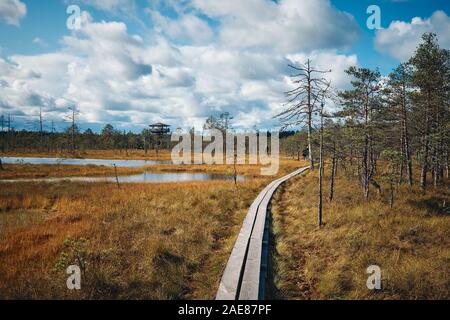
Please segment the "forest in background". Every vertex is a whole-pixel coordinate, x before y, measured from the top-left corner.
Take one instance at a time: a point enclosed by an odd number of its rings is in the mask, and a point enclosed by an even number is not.
[[[382,184],[389,185],[391,206],[394,201],[396,188],[403,183],[410,185],[418,184],[424,191],[431,185],[436,186],[443,185],[449,174],[449,144],[450,128],[449,124],[450,86],[450,51],[440,48],[436,34],[425,33],[413,56],[406,62],[401,64],[387,76],[382,76],[379,71],[360,67],[351,67],[345,72],[352,78],[350,90],[334,92],[323,74],[331,71],[314,69],[309,59],[305,65],[291,66],[295,73],[291,77],[297,87],[287,93],[289,100],[284,111],[277,116],[286,127],[294,125],[302,125],[308,130],[286,138],[283,145],[285,150],[293,157],[300,157],[301,150],[311,150],[308,154],[311,169],[319,166],[319,190],[318,219],[321,226],[324,180],[325,160],[328,160],[330,173],[329,186],[329,202],[333,201],[334,181],[338,166],[354,172],[356,177],[355,182],[361,186],[363,196],[367,201],[373,188],[380,194]],[[331,103],[335,108],[327,108]]]
[[[430,184],[437,186],[449,173],[449,149],[450,51],[440,48],[436,34],[426,33],[413,56],[407,62],[400,64],[389,76],[382,76],[379,71],[358,67],[351,67],[345,72],[352,78],[351,89],[336,93],[322,75],[330,71],[314,69],[310,60],[304,66],[291,66],[295,72],[291,81],[299,86],[287,93],[289,99],[285,110],[278,115],[283,128],[300,128],[300,131],[283,131],[280,135],[282,153],[297,159],[309,158],[311,170],[318,166],[323,171],[325,159],[329,159],[331,172],[335,172],[338,166],[355,168],[366,200],[372,187],[379,191],[381,179],[388,181],[393,186],[397,183],[419,184],[424,189]],[[72,124],[63,132],[45,131],[41,111],[36,123],[39,130],[32,131],[24,130],[16,131],[11,126],[11,120],[1,116],[0,148],[2,152],[31,149],[47,152],[59,152],[92,149],[113,149],[120,150],[139,149],[147,151],[153,149],[169,149],[174,145],[170,141],[170,135],[154,135],[148,128],[139,133],[119,131],[108,123],[99,134],[90,129],[80,132],[76,120],[78,112],[72,108],[69,115]],[[227,112],[217,117],[212,116],[207,119],[203,129],[217,128],[223,130],[231,129],[232,118]],[[418,181],[413,181],[414,169],[420,172]],[[380,171],[377,164],[381,161],[386,164]]]

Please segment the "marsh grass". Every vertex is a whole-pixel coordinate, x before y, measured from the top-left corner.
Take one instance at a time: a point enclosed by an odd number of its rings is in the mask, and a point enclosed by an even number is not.
[[[35,165],[31,164],[3,164],[3,170],[0,170],[0,179],[21,179],[44,178],[59,177],[112,176],[116,173],[113,166],[83,165],[76,165],[56,164],[52,165],[44,164]],[[128,175],[139,174],[145,172],[189,172],[234,175],[234,166],[227,164],[216,164],[212,165],[204,164],[184,164],[180,165],[166,164],[159,164],[150,166],[136,167],[117,167],[117,175]],[[238,175],[256,178],[261,177],[261,168],[264,167],[260,164],[255,165],[246,163],[236,166]],[[286,174],[303,165],[304,161],[297,161],[283,157],[280,160],[280,167],[278,175]],[[97,155],[100,159],[112,154],[106,151],[102,152],[96,150],[89,150],[90,153],[98,151],[98,154],[92,154],[93,157]],[[50,155],[40,153],[39,155],[49,156]],[[132,160],[138,160],[140,157],[136,157]],[[31,154],[30,156],[35,156],[38,154]],[[10,156],[21,156],[16,154]]]
[[[113,149],[103,150],[89,149],[75,150],[75,152],[68,150],[61,151],[59,150],[52,150],[52,151],[32,149],[22,149],[24,150],[19,150],[0,152],[0,156],[5,157],[41,157],[64,158],[78,158],[101,159],[117,159],[152,160],[169,160],[171,157],[171,152],[168,150],[160,150],[157,155],[154,150],[149,150],[146,154],[144,150],[136,149],[122,150],[124,149]]]
[[[108,183],[57,183],[51,184],[33,183],[29,184],[15,183],[0,189],[1,236],[0,241],[0,297],[8,299],[26,298],[37,299],[107,299],[156,299],[213,298],[222,273],[247,209],[267,179],[258,179],[237,183],[226,181],[156,184],[124,184],[120,190]],[[64,243],[85,239],[86,272],[82,280],[82,291],[69,291],[66,287],[67,276],[60,268],[57,272],[55,267],[67,253]],[[17,216],[35,216],[34,220],[23,222]]]
[[[122,184],[119,190],[114,183],[55,182],[51,183],[33,182],[0,183],[0,299],[182,299],[206,299],[214,297],[223,271],[248,208],[256,196],[273,177],[260,176],[260,166],[248,165],[237,165],[237,174],[247,176],[246,180],[235,185],[232,181],[212,181],[154,184]],[[47,177],[113,175],[115,169],[104,166],[38,165],[16,164],[4,164],[4,170],[0,172],[0,179],[37,178]],[[149,170],[153,172],[196,172],[234,174],[233,165],[157,165],[144,168],[118,168],[118,175],[134,174]],[[82,279],[82,291],[69,291],[66,287],[67,276],[64,271],[69,263],[76,263],[84,260],[86,264]],[[298,168],[304,163],[282,158],[279,176]],[[111,152],[93,150],[84,155],[89,158],[121,158]],[[66,244],[83,242],[83,248],[78,252]],[[18,153],[13,156],[51,156],[47,154]],[[138,149],[130,158],[138,160],[141,155]]]
[[[332,205],[326,203],[324,209],[324,227],[319,229],[317,225],[317,171],[299,177],[288,183],[275,197],[273,211],[273,230],[275,245],[272,252],[272,264],[274,274],[272,292],[273,297],[283,299],[450,299],[450,217],[443,207],[444,201],[449,199],[448,180],[442,187],[424,192],[416,187],[401,186],[397,192],[393,208],[389,207],[388,192],[386,186],[379,197],[373,191],[370,202],[364,201],[361,191],[353,177],[345,175],[342,170],[336,179],[335,192],[335,199]],[[382,271],[382,291],[369,291],[366,286],[367,277],[366,268],[370,265],[379,265]]]
[[[3,164],[4,170],[0,170],[0,179],[8,180],[13,179],[30,179],[66,177],[107,177],[116,175],[115,167],[109,166],[88,165],[84,166],[74,165],[50,165],[42,164],[38,165],[26,164]],[[117,173],[119,176],[138,174],[145,172],[162,173],[171,173],[186,172],[231,175],[235,173],[232,165],[169,165],[155,165],[135,168],[123,167],[117,167]],[[257,178],[261,177],[261,165],[245,165],[237,165],[237,174],[248,177]],[[285,166],[280,170],[279,175],[295,169],[298,164],[286,162]]]
[[[105,176],[112,176],[115,174],[114,167],[108,166],[86,165],[87,166],[77,165],[71,165],[57,164],[53,165],[41,164],[37,165],[31,164],[3,164],[3,170],[0,170],[0,179],[26,179],[41,178],[62,177]],[[117,167],[117,175],[127,175],[138,174],[144,172],[146,168],[135,168]]]

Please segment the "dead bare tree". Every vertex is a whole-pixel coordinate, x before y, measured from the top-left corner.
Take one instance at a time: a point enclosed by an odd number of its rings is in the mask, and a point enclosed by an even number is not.
[[[334,196],[334,190],[335,178],[337,170],[337,148],[336,141],[333,141],[332,150],[332,164],[330,174],[330,179],[329,196],[329,200],[330,204],[332,203]]]
[[[1,131],[0,131],[2,139],[1,147],[1,151],[3,152],[5,151],[6,143],[6,133],[5,135],[4,130],[5,122],[4,115],[1,115],[0,120]]]
[[[7,131],[5,137],[6,150],[7,149],[11,148],[10,137],[12,129],[12,121],[11,116],[12,115],[8,114],[7,127]]]
[[[322,226],[323,204],[323,176],[324,170],[323,165],[324,167],[323,150],[323,141],[324,143],[323,134],[323,118],[324,104],[322,101],[320,109],[320,136],[319,157],[319,189],[318,210],[318,224],[320,228]]]
[[[234,158],[233,163],[234,172],[233,176],[235,187],[237,184],[237,164],[236,166],[237,162],[237,153],[235,150],[234,154]]]
[[[54,137],[56,132],[55,123],[54,125],[54,120],[51,121],[50,135],[50,139],[48,147],[49,151],[55,149],[54,141],[55,139]]]
[[[40,142],[40,146],[43,150],[44,146],[44,135],[43,122],[43,118],[42,107],[40,107],[39,110],[39,130]]]
[[[329,91],[331,83],[327,82],[326,87],[322,91],[322,95],[321,102],[319,110],[320,119],[319,136],[319,183],[318,206],[318,224],[320,228],[323,224],[322,218],[323,214],[323,187],[324,165],[324,119],[325,113],[324,115],[325,99],[328,98],[332,98],[332,97]]]
[[[66,118],[71,122],[70,132],[71,138],[71,147],[73,152],[74,152],[76,148],[75,141],[76,121],[76,116],[80,114],[79,113],[76,107],[77,106],[72,106],[67,109],[70,111]]]
[[[113,164],[115,175],[117,186],[119,190],[121,189],[120,186],[118,175],[117,171],[117,167],[116,164]]]
[[[296,72],[291,77],[293,84],[297,87],[292,90],[286,92],[289,101],[284,105],[286,109],[274,117],[280,119],[284,128],[291,126],[303,125],[306,126],[308,135],[308,156],[310,163],[310,169],[314,170],[314,154],[312,146],[313,115],[317,110],[324,92],[329,87],[326,79],[322,77],[323,74],[331,72],[331,70],[326,71],[316,69],[311,66],[311,61],[309,58],[305,64],[293,65],[288,65]]]

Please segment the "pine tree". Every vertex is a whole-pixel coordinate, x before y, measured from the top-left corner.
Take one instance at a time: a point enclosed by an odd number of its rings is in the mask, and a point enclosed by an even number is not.
[[[375,147],[375,136],[379,112],[382,106],[380,97],[381,91],[381,84],[380,86],[381,76],[379,71],[372,71],[365,68],[351,67],[345,72],[353,77],[352,83],[353,89],[338,93],[344,108],[340,115],[345,117],[351,125],[353,134],[358,140],[358,146],[360,154],[358,160],[358,173],[363,189],[363,193],[366,200],[369,198],[369,185],[372,184],[379,188],[379,184],[375,182],[374,177],[378,156]]]
[[[448,50],[442,49],[439,46],[436,35],[432,33],[425,33],[422,37],[422,42],[409,62],[413,68],[412,78],[412,82],[416,89],[413,96],[414,100],[415,126],[416,124],[420,138],[420,160],[421,166],[420,185],[423,189],[427,189],[427,174],[431,171],[435,185],[439,183],[443,175],[444,163],[449,163],[444,155],[448,154],[448,142],[449,134],[448,130],[450,86],[450,54]]]
[[[400,183],[403,176],[403,168],[406,168],[406,172],[407,180],[409,185],[413,185],[413,173],[411,153],[411,140],[409,126],[409,115],[411,107],[410,99],[412,70],[408,64],[400,64],[390,75],[388,85],[389,104],[392,108],[393,114],[396,119],[399,126],[400,136],[400,152],[402,161],[400,167]]]

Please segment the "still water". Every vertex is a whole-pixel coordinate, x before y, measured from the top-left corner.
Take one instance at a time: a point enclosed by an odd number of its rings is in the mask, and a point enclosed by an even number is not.
[[[199,181],[222,180],[233,180],[233,176],[216,174],[198,173],[153,173],[145,172],[141,174],[122,176],[118,176],[119,183],[153,183],[176,182]],[[0,180],[0,182],[60,182],[64,181],[81,182],[116,182],[116,176],[109,176],[107,177],[68,177],[46,178],[23,179],[5,180]],[[243,181],[245,177],[241,176],[237,176],[237,181]]]
[[[47,164],[54,165],[52,164],[77,165],[84,165],[113,166],[114,164],[119,167],[140,167],[149,165],[168,164],[172,164],[172,160],[125,160],[103,159],[86,159],[64,158],[45,158],[23,157],[2,157],[1,159],[3,163],[12,164],[32,164],[36,165],[41,164]]]
[[[3,157],[1,162],[13,164],[16,163],[23,164],[46,164],[55,165],[59,164],[70,165],[97,165],[110,166],[115,165],[119,167],[140,167],[149,165],[166,164],[171,164],[171,160],[122,160],[100,159],[77,159],[67,158],[69,159],[47,158],[17,157]],[[119,176],[118,179],[120,183],[153,183],[176,182],[198,181],[221,180],[234,180],[233,176],[217,174],[183,172],[169,173],[157,173],[146,172],[138,174]],[[84,182],[116,182],[116,176],[108,176],[106,177],[67,177],[45,178],[22,179],[0,180],[0,182],[59,182],[63,181]],[[237,181],[244,181],[244,176],[237,176]]]

